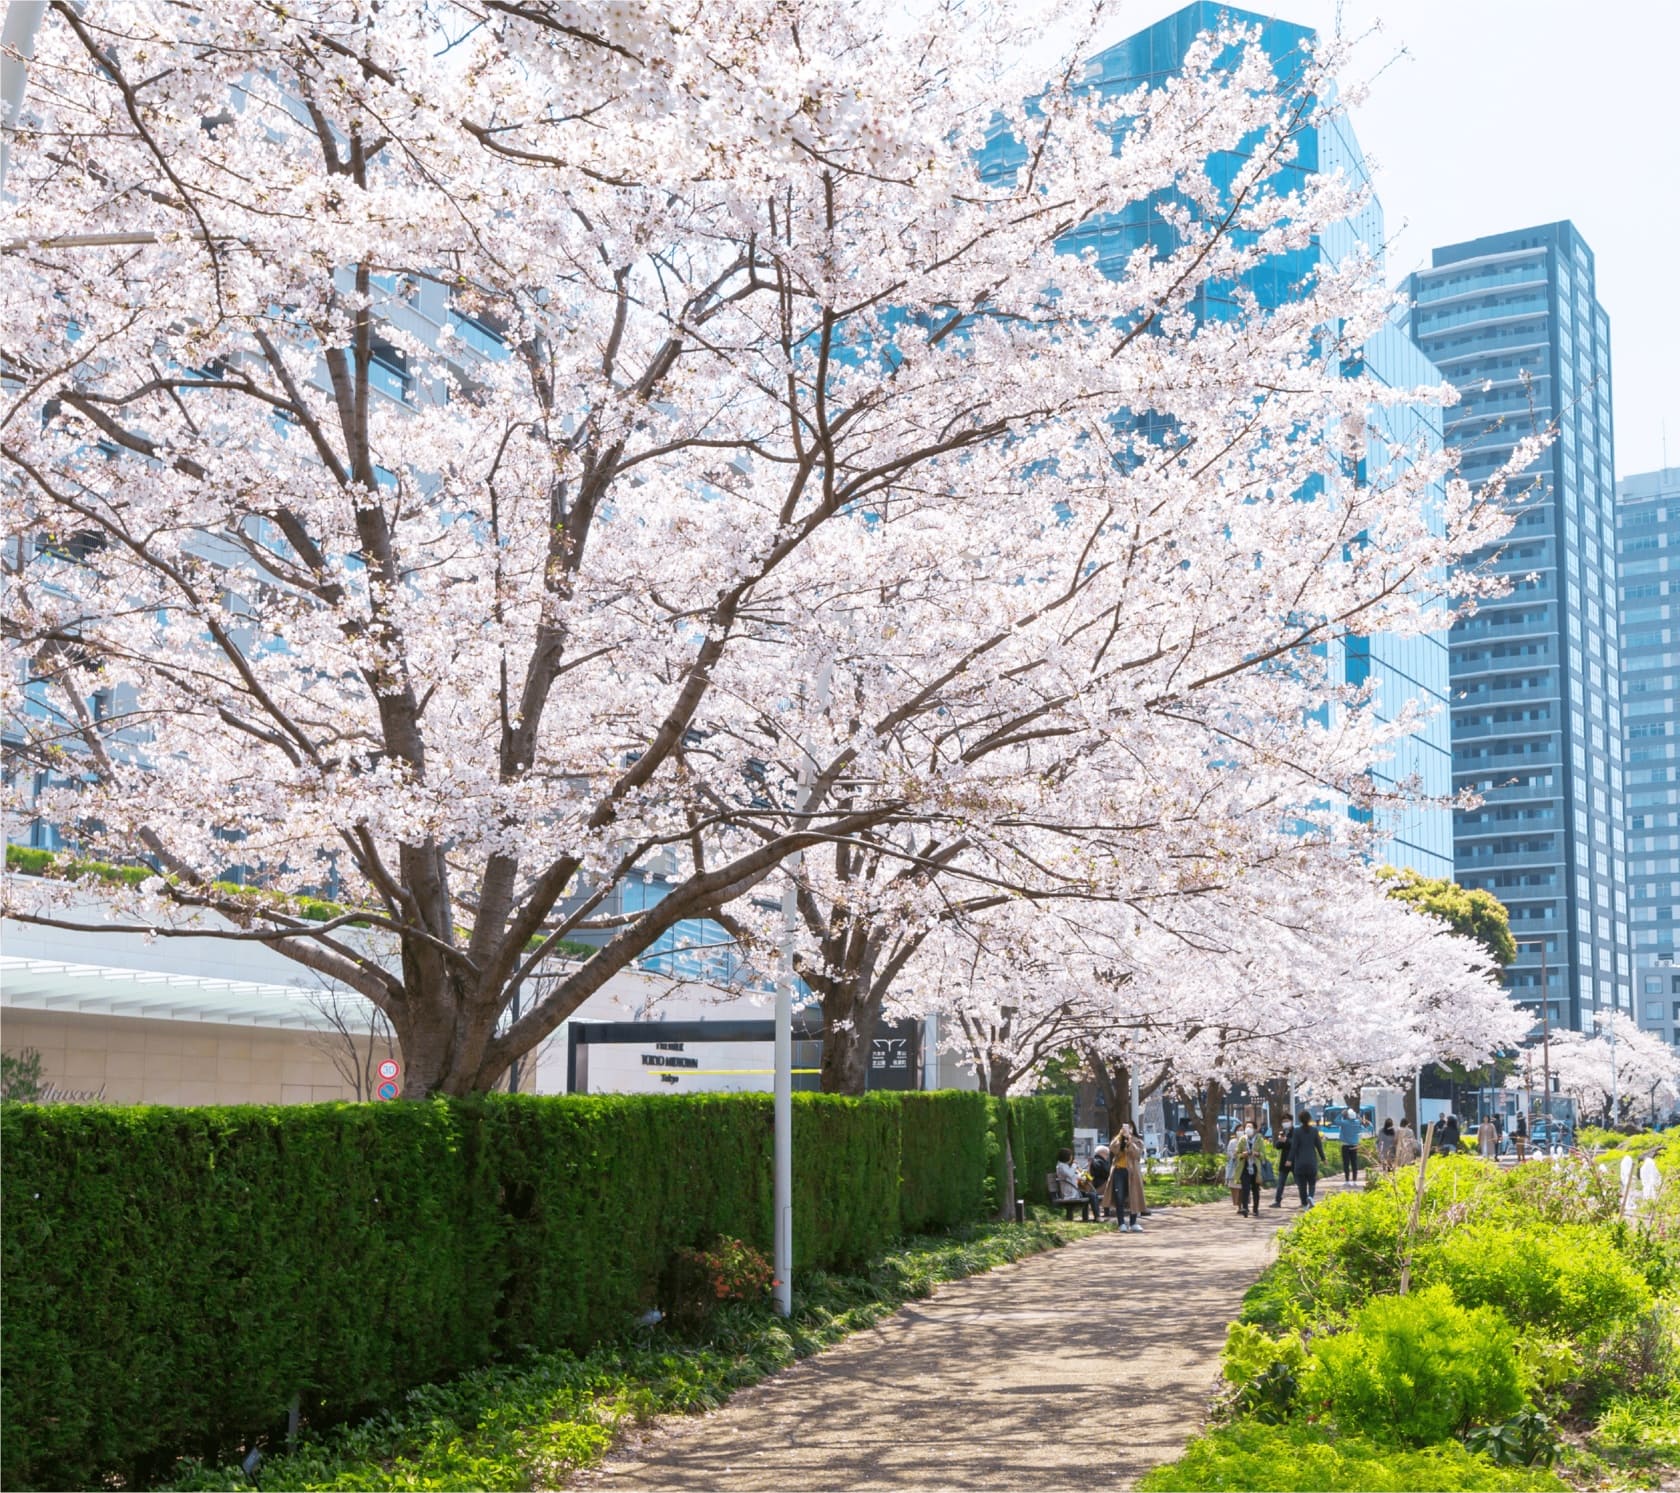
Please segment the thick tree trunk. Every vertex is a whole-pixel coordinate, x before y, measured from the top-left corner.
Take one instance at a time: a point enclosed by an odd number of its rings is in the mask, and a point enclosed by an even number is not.
[[[495,1027],[496,1013],[467,998],[466,993],[452,987],[410,996],[403,1009],[392,1015],[401,1065],[402,1098],[419,1100],[434,1095],[463,1096],[487,1087],[481,1078],[485,1051]]]
[[[820,1082],[822,1092],[858,1096],[865,1092],[869,1059],[880,1016],[879,1007],[849,985],[837,983],[822,997],[823,1037]]]
[[[1201,1150],[1205,1153],[1218,1153],[1221,1149],[1218,1131],[1218,1121],[1224,1090],[1217,1082],[1210,1082],[1199,1096],[1201,1107],[1197,1122]]]

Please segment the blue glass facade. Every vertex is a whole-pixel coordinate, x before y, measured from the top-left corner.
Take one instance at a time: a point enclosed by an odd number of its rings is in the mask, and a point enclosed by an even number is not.
[[[1626,867],[1634,990],[1641,1025],[1680,1044],[1680,964],[1676,963],[1675,920],[1680,901],[1680,467],[1626,477],[1617,486],[1616,527],[1618,572],[1627,829]]]
[[[1462,449],[1464,476],[1483,481],[1534,430],[1555,423],[1557,438],[1533,469],[1538,484],[1493,563],[1513,580],[1510,593],[1456,624],[1451,634],[1454,782],[1483,796],[1483,806],[1454,816],[1457,880],[1491,891],[1507,904],[1522,953],[1508,977],[1514,997],[1539,1009],[1543,984],[1553,1022],[1580,1029],[1598,1009],[1632,1010],[1626,894],[1618,630],[1614,575],[1613,442],[1608,318],[1596,299],[1593,255],[1571,223],[1557,222],[1435,249],[1431,268],[1410,277],[1413,337],[1463,397],[1448,413],[1446,440]]]
[[[1345,678],[1351,683],[1373,682],[1378,711],[1386,718],[1415,699],[1434,711],[1426,727],[1405,741],[1378,775],[1386,783],[1413,783],[1421,794],[1443,801],[1451,792],[1448,649],[1443,633],[1424,637],[1354,639],[1340,651]],[[1205,0],[1197,1],[1097,55],[1087,65],[1086,81],[1103,95],[1120,96],[1144,85],[1159,86],[1180,69],[1194,38],[1228,20],[1257,27],[1275,74],[1286,84],[1315,34],[1311,29]],[[1379,255],[1384,241],[1382,210],[1373,195],[1356,217],[1334,225],[1306,248],[1273,256],[1244,276],[1242,284],[1264,309],[1288,302],[1321,263],[1336,263],[1360,245]],[[1099,266],[1118,276],[1130,256],[1145,245],[1167,253],[1176,245],[1176,232],[1162,210],[1190,204],[1173,194],[1160,194],[1114,215],[1090,221],[1066,240],[1069,251],[1091,250]],[[1418,807],[1380,826],[1386,836],[1380,857],[1432,876],[1451,876],[1453,867],[1451,815],[1445,809]],[[1295,160],[1280,167],[1273,182],[1280,191],[1296,191],[1313,172],[1340,170],[1355,182],[1369,179],[1358,141],[1344,119],[1301,131]],[[1441,378],[1399,324],[1384,329],[1362,349],[1358,370],[1396,387],[1429,386]],[[1371,451],[1423,438],[1437,448],[1441,440],[1440,411],[1410,409],[1376,413]],[[1003,177],[1025,158],[1021,143],[1000,129],[988,143],[982,159],[988,176]],[[1201,292],[1191,308],[1206,321],[1236,314],[1235,287],[1212,287]],[[1229,183],[1246,158],[1232,151],[1211,156],[1206,170],[1215,183]],[[1367,480],[1381,480],[1383,473],[1370,471]]]

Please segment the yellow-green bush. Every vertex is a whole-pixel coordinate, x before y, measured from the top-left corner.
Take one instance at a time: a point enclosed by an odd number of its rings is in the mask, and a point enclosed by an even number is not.
[[[1420,1276],[1449,1286],[1455,1299],[1466,1305],[1494,1305],[1517,1324],[1547,1328],[1553,1333],[1592,1341],[1607,1335],[1621,1322],[1645,1312],[1652,1303],[1652,1292],[1644,1276],[1627,1259],[1604,1229],[1583,1225],[1563,1225],[1543,1230],[1495,1222],[1449,1230],[1420,1261]]]
[[[1460,1307],[1445,1287],[1435,1286],[1409,1295],[1376,1297],[1353,1315],[1348,1331],[1316,1339],[1301,1378],[1301,1398],[1310,1411],[1325,1411],[1344,1434],[1381,1430],[1385,1437],[1421,1446],[1446,1440],[1476,1425],[1500,1422],[1524,1407],[1526,1394],[1511,1325],[1495,1307]]]
[[[1563,1493],[1567,1486],[1550,1471],[1497,1465],[1452,1441],[1415,1450],[1379,1444],[1359,1434],[1329,1438],[1319,1428],[1300,1425],[1271,1425],[1245,1421],[1194,1439],[1179,1460],[1151,1470],[1136,1485],[1140,1493],[1343,1493],[1426,1493],[1466,1493]]]

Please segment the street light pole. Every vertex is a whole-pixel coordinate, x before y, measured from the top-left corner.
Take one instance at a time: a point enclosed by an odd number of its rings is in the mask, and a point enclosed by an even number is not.
[[[792,1074],[792,1018],[797,907],[797,878],[803,866],[803,851],[791,855],[785,864],[786,879],[781,904],[783,943],[776,986],[774,1026],[773,1131],[773,1259],[775,1311],[784,1317],[791,1316],[793,1263]],[[799,743],[797,810],[800,828],[804,827],[810,804],[813,777],[811,752]],[[828,706],[833,663],[825,659],[815,680],[815,700],[824,707]]]

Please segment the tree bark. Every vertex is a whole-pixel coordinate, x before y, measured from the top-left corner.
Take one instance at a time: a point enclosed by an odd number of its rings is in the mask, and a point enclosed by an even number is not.
[[[879,1007],[845,982],[836,982],[822,995],[823,1033],[820,1084],[822,1092],[858,1096],[865,1093],[869,1058],[880,1017]]]

